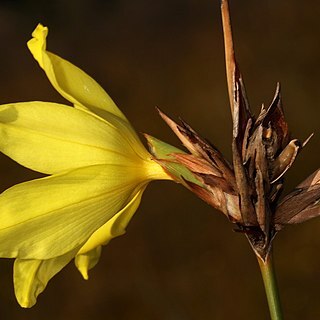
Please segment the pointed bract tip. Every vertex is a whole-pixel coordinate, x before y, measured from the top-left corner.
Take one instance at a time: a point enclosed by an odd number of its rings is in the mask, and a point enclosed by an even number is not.
[[[314,133],[311,133],[307,139],[302,143],[302,148],[304,148],[308,143],[314,135]]]
[[[177,136],[179,132],[178,127],[179,127],[177,123],[175,122],[164,113],[158,108],[156,108],[158,112],[161,117],[166,123],[173,131]]]
[[[156,106],[155,108],[156,110],[164,121],[167,123],[168,120],[171,120],[172,121],[165,113],[161,111],[159,107]]]

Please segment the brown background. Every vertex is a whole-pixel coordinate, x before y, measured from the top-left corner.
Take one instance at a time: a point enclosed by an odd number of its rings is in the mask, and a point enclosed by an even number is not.
[[[218,0],[165,0],[161,1],[99,0],[47,1],[0,1],[0,103],[35,100],[65,102],[51,86],[27,50],[25,44],[37,23],[41,22],[50,28],[49,49],[73,62],[95,78],[110,94],[125,113],[139,132],[147,132],[179,146],[178,142],[156,113],[154,106],[158,106],[175,118],[181,116],[230,157],[231,128],[227,97],[221,29]],[[27,310],[20,309],[14,298],[12,280],[12,260],[0,260],[0,318],[20,320],[55,319],[170,320],[243,319],[268,319],[268,312],[257,263],[244,237],[232,231],[232,227],[224,217],[178,185],[167,182],[155,182],[147,189],[142,204],[128,229],[127,235],[114,240],[105,248],[100,262],[92,271],[90,280],[86,282],[71,264],[52,280],[34,308]],[[286,114],[292,131],[296,137],[303,139],[313,130],[317,133],[288,175],[288,189],[292,187],[319,166],[319,107],[320,5],[318,1],[282,0],[255,1],[244,0],[231,2],[236,49],[252,107],[256,110],[264,101],[267,105],[272,98],[276,82],[281,80]],[[276,264],[286,319],[320,319],[320,219],[299,226],[286,229],[277,236],[275,243]],[[2,190],[16,183],[40,176],[17,165],[1,155],[0,178]]]

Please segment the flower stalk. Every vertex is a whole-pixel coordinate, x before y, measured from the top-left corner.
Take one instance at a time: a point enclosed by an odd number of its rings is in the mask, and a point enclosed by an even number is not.
[[[283,320],[283,315],[281,305],[276,278],[273,260],[272,250],[268,255],[265,260],[263,260],[257,256],[257,258],[263,280],[266,295],[270,312],[270,316],[272,320]]]

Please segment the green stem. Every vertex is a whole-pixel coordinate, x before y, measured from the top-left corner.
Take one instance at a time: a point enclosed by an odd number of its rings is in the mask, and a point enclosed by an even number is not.
[[[275,274],[272,258],[272,252],[270,252],[264,262],[260,257],[257,257],[259,264],[264,284],[266,294],[269,308],[270,314],[272,320],[283,320],[283,315],[282,313],[277,284]]]

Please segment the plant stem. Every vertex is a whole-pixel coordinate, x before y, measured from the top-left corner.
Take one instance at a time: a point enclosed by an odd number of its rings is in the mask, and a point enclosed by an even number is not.
[[[263,280],[269,308],[270,314],[272,320],[283,320],[283,316],[281,306],[276,279],[273,263],[272,254],[272,250],[268,255],[264,262],[260,257],[257,257],[259,264]]]

